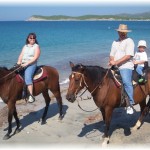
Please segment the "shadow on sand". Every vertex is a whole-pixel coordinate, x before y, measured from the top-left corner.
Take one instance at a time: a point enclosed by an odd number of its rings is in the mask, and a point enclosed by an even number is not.
[[[37,121],[40,122],[40,120],[43,114],[45,107],[42,108],[42,109],[32,112],[31,112],[28,114],[22,117],[24,118],[20,119],[21,125],[20,131],[21,130],[25,128],[29,125]],[[58,114],[59,114],[59,110],[58,105],[57,103],[52,103],[54,104],[50,104],[49,107],[48,112],[46,118],[46,120],[51,118]],[[67,105],[63,105],[63,117],[64,117],[68,108],[68,106]],[[16,127],[16,123],[14,121],[12,124],[12,127]],[[8,130],[8,128],[5,128],[4,131]],[[10,136],[12,136],[15,134],[13,133],[14,134]]]
[[[124,135],[127,136],[131,135],[131,131],[130,128],[132,128],[134,126],[138,119],[140,115],[140,112],[136,112],[132,115],[127,115],[125,112],[125,110],[121,110],[123,111],[120,115],[116,114],[119,113],[114,111],[113,114],[110,126],[109,134],[111,138],[112,133],[119,129],[123,129],[124,131]],[[80,137],[86,136],[84,137],[88,138],[90,133],[91,134],[93,134],[96,130],[101,133],[96,136],[103,136],[104,131],[105,127],[104,121],[98,121],[100,122],[96,122],[89,124],[84,124],[84,126],[81,131],[78,135]],[[144,120],[144,122],[146,122],[150,123],[150,119],[149,114]],[[92,135],[89,137],[91,138]]]

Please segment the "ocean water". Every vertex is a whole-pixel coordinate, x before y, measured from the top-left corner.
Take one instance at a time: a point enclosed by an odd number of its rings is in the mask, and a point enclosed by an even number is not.
[[[147,41],[148,48],[147,51],[149,57],[150,55],[149,51],[150,45],[150,21],[47,21],[34,22],[18,21],[6,21],[0,22],[0,66],[5,66],[9,68],[13,66],[16,62],[23,46],[24,46],[27,35],[31,32],[35,32],[37,35],[37,39],[39,43],[41,50],[41,54],[40,58],[38,62],[39,65],[50,65],[54,67],[59,71],[60,77],[60,84],[64,84],[68,82],[68,77],[70,73],[69,61],[76,63],[82,63],[85,65],[94,65],[107,66],[108,59],[111,46],[113,40],[117,39],[118,35],[115,29],[118,28],[119,24],[122,23],[127,24],[129,28],[133,31],[127,35],[134,40],[136,47],[138,42],[138,41],[142,39]]]

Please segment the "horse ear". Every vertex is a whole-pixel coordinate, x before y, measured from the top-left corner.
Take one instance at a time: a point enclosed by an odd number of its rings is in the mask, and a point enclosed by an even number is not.
[[[70,67],[73,68],[74,66],[74,65],[70,60]]]

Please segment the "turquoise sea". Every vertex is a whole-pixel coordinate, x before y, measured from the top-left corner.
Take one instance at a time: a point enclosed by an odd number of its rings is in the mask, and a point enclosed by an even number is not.
[[[38,62],[39,65],[50,65],[54,67],[59,70],[60,76],[60,82],[63,83],[67,82],[67,79],[70,73],[69,61],[76,63],[82,63],[86,65],[97,65],[106,66],[112,42],[119,37],[115,30],[119,25],[121,23],[127,24],[129,28],[133,31],[127,35],[134,40],[136,47],[139,40],[143,39],[147,41],[148,48],[147,51],[149,58],[150,56],[149,50],[150,46],[150,21],[42,21],[38,22],[16,21],[1,21],[0,24],[0,66],[5,66],[9,68],[13,66],[16,62],[23,46],[24,46],[27,35],[31,32],[35,32],[37,34],[37,38],[41,49],[41,54],[40,58]]]

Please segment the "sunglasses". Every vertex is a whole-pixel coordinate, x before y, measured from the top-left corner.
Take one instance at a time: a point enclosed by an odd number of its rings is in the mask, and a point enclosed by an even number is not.
[[[128,34],[125,32],[119,32],[119,34],[124,35]]]
[[[29,39],[36,39],[33,37],[34,38],[30,37],[29,37]]]

